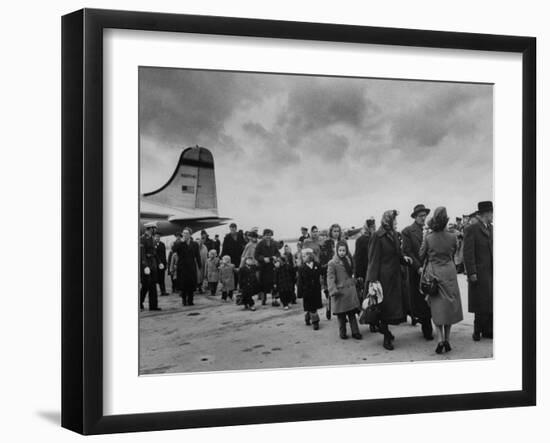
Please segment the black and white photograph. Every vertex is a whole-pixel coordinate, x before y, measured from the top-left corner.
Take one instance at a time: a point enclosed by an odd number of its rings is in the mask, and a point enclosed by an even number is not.
[[[493,92],[493,84],[209,70],[140,66],[138,74],[139,94],[139,248],[139,375],[297,368],[493,358]]]

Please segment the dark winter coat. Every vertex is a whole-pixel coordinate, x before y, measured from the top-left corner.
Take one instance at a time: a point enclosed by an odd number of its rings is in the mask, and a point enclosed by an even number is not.
[[[173,252],[178,255],[176,271],[178,284],[179,289],[185,292],[192,291],[197,287],[197,270],[202,266],[198,243],[190,239],[189,243],[182,241],[175,242],[173,246]]]
[[[419,291],[420,277],[418,271],[423,265],[422,261],[419,254],[423,239],[423,228],[415,222],[409,226],[403,229],[401,233],[403,242],[403,252],[405,256],[409,256],[412,260],[412,264],[408,271],[408,292],[411,314],[415,317],[421,319],[429,319],[431,315],[429,306],[425,300],[425,296]]]
[[[237,232],[234,239],[231,233],[228,233],[224,238],[222,249],[221,257],[229,255],[231,259],[231,263],[235,264],[235,267],[239,267],[242,253],[244,249],[246,242],[242,234]]]
[[[405,315],[403,307],[403,290],[401,266],[404,262],[403,254],[401,250],[397,233],[392,231],[387,231],[381,226],[373,236],[369,250],[367,276],[366,281],[369,282],[379,281],[382,287],[383,293],[383,301],[380,306],[381,310],[381,320],[388,323],[398,323],[403,319]]]
[[[263,291],[267,293],[271,292],[274,281],[274,270],[273,257],[279,257],[280,255],[277,241],[270,239],[269,245],[265,239],[258,242],[255,251],[255,260],[257,261],[260,274],[259,279]],[[268,263],[265,262],[265,258],[269,259]]]
[[[282,264],[279,268],[275,267],[274,274],[274,280],[275,290],[278,292],[294,292],[295,273],[293,267],[287,263],[288,264]]]
[[[354,261],[355,263],[355,277],[364,279],[366,275],[368,263],[368,258],[369,244],[371,237],[370,231],[367,231],[357,238],[355,245]]]
[[[155,247],[153,238],[145,235],[142,235],[140,239],[140,274],[142,283],[146,280],[155,283],[158,279],[157,271],[158,265],[158,261]],[[144,272],[144,268],[148,267],[151,273],[147,276]]]
[[[300,267],[299,280],[303,302],[303,307],[304,311],[312,312],[323,307],[321,292],[321,270],[320,265],[314,262],[312,269],[305,263]]]
[[[259,283],[257,277],[257,267],[254,265],[249,266],[245,265],[239,269],[239,286],[241,290],[243,297],[251,297],[259,292]]]
[[[477,274],[477,282],[469,282],[468,287],[468,311],[476,313],[493,313],[493,230],[492,225],[485,226],[480,220],[476,223],[470,224],[464,229],[464,245],[463,250],[465,270],[469,278],[473,274]]]

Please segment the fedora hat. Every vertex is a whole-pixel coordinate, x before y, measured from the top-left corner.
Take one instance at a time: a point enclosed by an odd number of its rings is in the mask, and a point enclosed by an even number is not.
[[[478,213],[491,212],[493,211],[493,205],[492,201],[483,201],[478,203]]]
[[[430,213],[430,209],[425,207],[423,204],[419,204],[415,206],[413,211],[411,215],[412,219],[416,217],[418,213],[422,212],[426,212],[426,216],[427,215]]]

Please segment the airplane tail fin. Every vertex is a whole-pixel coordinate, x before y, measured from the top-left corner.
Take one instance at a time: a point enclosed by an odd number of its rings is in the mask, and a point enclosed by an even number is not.
[[[160,188],[154,191],[142,194],[145,200],[175,209],[199,209],[210,212],[213,216],[218,216],[217,199],[213,155],[208,149],[197,146],[183,150],[174,172],[168,181]]]

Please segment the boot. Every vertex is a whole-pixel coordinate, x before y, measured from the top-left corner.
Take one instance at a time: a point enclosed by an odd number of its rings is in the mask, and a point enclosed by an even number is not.
[[[305,324],[308,326],[312,325],[311,324],[311,317],[309,312],[306,312],[305,315]]]
[[[362,336],[359,330],[359,329],[356,316],[354,313],[348,315],[348,317],[352,334],[352,337],[357,340],[362,339]]]
[[[311,314],[310,315],[310,316],[314,331],[319,329],[319,323],[320,319],[318,314],[316,312]]]
[[[380,323],[379,328],[380,328],[380,332],[384,335],[383,343],[383,347],[388,350],[393,350],[394,348],[393,343],[392,345],[393,336],[389,330],[388,325],[384,323]]]
[[[345,315],[343,314],[338,314],[337,316],[339,328],[339,335],[341,339],[346,339],[348,338],[347,333],[346,322]]]

